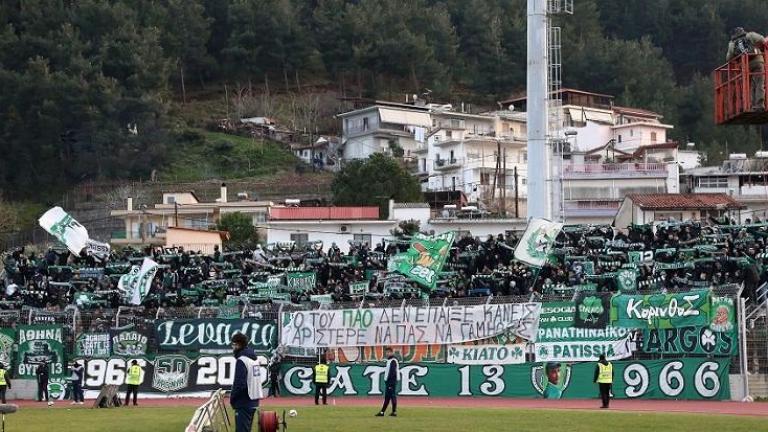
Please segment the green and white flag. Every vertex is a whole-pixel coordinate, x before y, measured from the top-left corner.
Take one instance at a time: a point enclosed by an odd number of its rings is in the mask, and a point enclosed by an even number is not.
[[[633,292],[637,290],[637,272],[633,269],[621,269],[616,272],[616,284],[620,292],[624,293],[629,292]]]
[[[314,289],[316,285],[316,272],[290,272],[286,274],[287,280],[287,286],[290,291],[301,291],[301,292],[309,290]]]
[[[448,232],[435,236],[427,236],[420,234],[415,235],[407,252],[396,255],[393,260],[393,270],[432,290],[436,285],[439,273],[441,272],[455,238],[455,232]]]
[[[709,328],[715,332],[732,332],[735,328],[735,307],[733,298],[713,296],[711,298],[711,309],[710,307],[711,318]]]
[[[11,358],[13,351],[13,346],[15,342],[16,338],[16,331],[11,328],[0,328],[0,362],[8,368],[11,363]]]
[[[82,250],[86,247],[89,240],[88,230],[60,207],[53,207],[41,216],[38,221],[40,226],[66,246],[74,254],[79,255]]]
[[[542,219],[532,219],[529,223],[523,235],[514,252],[514,255],[517,260],[534,267],[542,267],[549,259],[552,248],[556,238],[562,229],[563,224],[549,221]]]
[[[705,290],[674,294],[635,295],[621,294],[613,296],[611,304],[611,320],[613,326],[620,327],[642,329],[650,328],[667,329],[685,326],[707,326],[710,322],[710,292]]]
[[[133,266],[130,272],[122,276],[118,282],[118,288],[132,305],[140,305],[149,293],[152,285],[152,281],[158,269],[158,264],[150,258],[144,258],[143,262],[141,267]]]
[[[18,346],[16,368],[16,376],[20,378],[34,378],[38,365],[45,363],[49,365],[49,376],[60,376],[64,371],[63,327],[59,325],[20,325],[18,329]]]

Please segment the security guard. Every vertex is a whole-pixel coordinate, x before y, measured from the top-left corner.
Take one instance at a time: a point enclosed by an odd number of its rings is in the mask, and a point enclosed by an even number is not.
[[[137,360],[133,360],[129,369],[126,376],[125,382],[127,386],[127,391],[125,401],[125,406],[129,406],[129,400],[132,393],[133,395],[133,405],[137,407],[137,400],[138,386],[142,383],[142,379],[141,375],[142,371],[141,367],[138,364]]]
[[[11,388],[11,384],[10,380],[7,376],[7,371],[4,364],[0,363],[0,401],[2,404],[6,404],[6,390]]]
[[[598,383],[602,404],[601,408],[605,409],[609,408],[610,394],[613,378],[613,367],[611,363],[607,361],[605,355],[601,354],[595,370],[594,378],[594,382]]]
[[[315,405],[319,405],[319,397],[322,392],[323,405],[327,405],[327,387],[329,380],[329,367],[326,362],[325,356],[321,355],[318,364],[314,366],[313,380],[315,385]]]

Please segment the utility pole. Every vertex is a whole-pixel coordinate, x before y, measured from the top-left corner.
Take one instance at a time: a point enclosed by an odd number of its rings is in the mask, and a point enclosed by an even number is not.
[[[502,216],[506,216],[506,207],[507,189],[506,158],[506,147],[503,151],[503,163],[502,174],[503,178],[502,187],[502,201],[501,206],[502,212]]]
[[[174,201],[174,212],[175,220],[174,227],[178,227],[179,226],[178,215],[178,203]]]
[[[513,169],[514,183],[515,205],[515,218],[519,218],[519,203],[518,182],[518,177],[517,166],[515,165]]]

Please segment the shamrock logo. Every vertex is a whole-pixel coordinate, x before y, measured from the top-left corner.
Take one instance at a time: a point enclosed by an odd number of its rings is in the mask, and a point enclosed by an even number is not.
[[[450,356],[454,357],[459,355],[459,350],[454,347],[451,347],[449,350],[449,356]]]
[[[542,345],[539,349],[538,353],[539,357],[545,358],[548,357],[549,353],[547,347],[543,346]]]
[[[523,352],[520,346],[517,347],[516,346],[513,352],[514,357],[521,357],[523,356]]]
[[[702,333],[701,338],[701,343],[703,346],[707,346],[711,347],[715,345],[716,341],[716,339],[715,334],[709,329],[707,329]]]
[[[579,317],[582,321],[589,322],[595,322],[599,320],[600,315],[602,315],[604,311],[602,301],[599,297],[593,296],[585,297],[579,310]]]

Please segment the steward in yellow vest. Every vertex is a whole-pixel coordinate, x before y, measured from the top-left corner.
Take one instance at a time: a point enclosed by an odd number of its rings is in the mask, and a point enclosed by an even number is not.
[[[607,361],[605,355],[600,355],[595,371],[594,382],[596,382],[599,387],[602,404],[601,408],[609,408],[610,394],[613,378],[613,367],[611,363]]]
[[[133,405],[136,406],[137,404],[137,397],[139,385],[142,383],[141,372],[142,374],[142,369],[138,364],[137,360],[133,360],[126,374],[125,382],[127,386],[127,391],[125,399],[125,405],[129,405],[130,396],[133,395]]]
[[[313,367],[313,379],[315,386],[315,404],[319,406],[319,398],[322,393],[323,405],[327,405],[327,386],[329,382],[329,367],[324,356],[321,356],[319,363]]]
[[[11,388],[11,384],[10,380],[7,375],[7,371],[2,363],[0,363],[0,401],[2,404],[6,404],[6,390]]]

